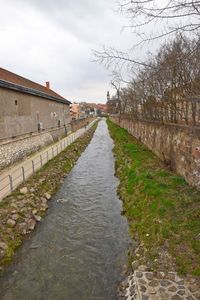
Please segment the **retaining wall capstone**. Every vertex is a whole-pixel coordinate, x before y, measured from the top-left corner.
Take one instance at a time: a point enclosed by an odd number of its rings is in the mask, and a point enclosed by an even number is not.
[[[110,117],[111,120],[118,125],[128,130],[128,132],[144,144],[162,160],[166,162],[170,167],[185,178],[188,183],[200,190],[200,141],[198,129],[194,135],[194,130],[183,126],[175,125],[167,125],[158,123],[141,121],[128,119],[126,118]]]

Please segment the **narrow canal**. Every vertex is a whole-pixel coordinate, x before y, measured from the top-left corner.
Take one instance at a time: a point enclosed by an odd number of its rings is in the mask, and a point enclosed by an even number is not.
[[[114,160],[112,152],[113,143],[109,135],[106,123],[103,119],[99,124],[91,142],[68,177],[66,178],[62,187],[52,200],[47,214],[42,223],[38,225],[36,230],[18,251],[13,262],[0,277],[0,299],[7,300],[33,300],[93,300],[97,299],[109,300],[116,299],[116,288],[127,260],[127,251],[129,242],[127,221],[120,214],[122,205],[117,196],[116,189],[118,182],[114,175]],[[66,199],[61,201],[58,199]]]

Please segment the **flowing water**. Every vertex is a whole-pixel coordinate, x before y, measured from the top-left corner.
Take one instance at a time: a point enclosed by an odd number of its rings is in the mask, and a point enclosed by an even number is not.
[[[109,300],[116,299],[116,289],[122,274],[123,267],[127,262],[127,251],[129,243],[127,220],[120,215],[122,205],[116,194],[116,190],[118,182],[114,175],[114,160],[112,152],[113,143],[109,135],[106,122],[101,120],[91,142],[78,161],[76,165],[64,182],[60,190],[52,199],[47,215],[31,236],[18,251],[13,262],[0,277],[0,299],[11,300],[35,299],[40,300],[91,300]]]

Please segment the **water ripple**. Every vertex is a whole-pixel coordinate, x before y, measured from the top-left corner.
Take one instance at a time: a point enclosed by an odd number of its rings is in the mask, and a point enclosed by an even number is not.
[[[0,299],[9,300],[33,300],[47,299],[52,300],[79,300],[98,299],[109,300],[116,299],[116,287],[121,275],[123,265],[126,263],[126,252],[129,240],[126,220],[120,215],[121,203],[116,194],[117,180],[114,176],[114,161],[112,151],[113,144],[108,132],[106,122],[101,120],[90,144],[80,158],[71,173],[65,180],[61,189],[55,196],[50,205],[48,214],[33,235],[31,240],[25,242],[17,254],[13,264],[6,270],[0,280]],[[58,201],[64,198],[68,201]]]

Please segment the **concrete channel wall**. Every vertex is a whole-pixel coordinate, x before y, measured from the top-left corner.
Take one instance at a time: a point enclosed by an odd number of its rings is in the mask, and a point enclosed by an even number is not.
[[[124,118],[115,117],[111,117],[111,120],[115,123],[124,128],[131,134],[144,144],[157,155],[160,159],[164,161],[174,170],[185,178],[188,183],[200,190],[200,128],[195,128],[178,125],[170,124],[163,124],[152,122],[147,122]]]
[[[18,166],[14,167],[7,171],[0,174],[0,200],[7,196],[12,192],[23,182],[32,175],[50,160],[56,156],[62,151],[69,145],[82,135],[86,131],[91,128],[91,126],[95,123],[97,119],[90,122],[87,126],[80,129],[47,148],[42,151],[31,158],[23,162]]]

